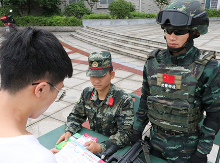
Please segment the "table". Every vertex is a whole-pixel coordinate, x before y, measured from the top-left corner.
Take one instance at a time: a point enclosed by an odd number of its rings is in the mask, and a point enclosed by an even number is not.
[[[64,127],[65,129],[65,125],[63,125],[38,138],[39,142],[45,147],[48,149],[51,149],[55,147],[55,144],[61,135],[65,132]],[[108,139],[109,138],[105,136],[88,129],[83,127],[80,131],[79,134],[84,135],[82,134],[87,133],[92,136],[97,137],[97,142],[99,143],[103,141]],[[150,155],[151,162],[154,163],[167,163],[167,161],[161,159]],[[114,154],[120,155],[118,156],[122,156],[131,148],[130,146],[126,146],[125,148],[119,150]],[[143,155],[141,156],[142,160],[146,163],[146,162]]]

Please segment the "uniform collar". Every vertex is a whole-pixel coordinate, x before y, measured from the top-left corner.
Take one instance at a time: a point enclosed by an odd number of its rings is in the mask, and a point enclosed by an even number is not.
[[[113,105],[114,103],[113,97],[113,93],[112,93],[114,90],[114,86],[115,85],[111,84],[110,88],[104,100],[102,101],[107,105]],[[99,100],[98,97],[98,93],[96,89],[94,87],[90,100],[94,101]]]
[[[192,46],[192,47],[188,49],[185,53],[181,53],[175,56],[171,55],[169,51],[167,49],[166,57],[170,59],[171,63],[180,66],[178,65],[182,66],[180,65],[190,64],[195,61],[195,59],[199,56],[196,54],[200,54],[198,53],[198,49],[196,47]],[[166,61],[165,62],[166,64]]]

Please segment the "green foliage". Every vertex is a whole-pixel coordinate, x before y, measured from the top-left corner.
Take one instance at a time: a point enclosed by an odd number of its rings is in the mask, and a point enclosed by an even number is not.
[[[208,17],[220,17],[220,9],[217,10],[213,9],[205,9],[208,14]]]
[[[85,15],[81,18],[84,19],[111,19],[111,15],[107,14],[104,14],[100,13],[101,14],[95,14]]]
[[[93,6],[94,8],[95,3],[99,2],[99,0],[84,0],[87,1],[87,2],[90,7],[92,13]]]
[[[24,16],[22,17],[14,17],[15,20],[18,26],[82,26],[82,20],[80,19],[75,18],[74,16],[70,17],[54,16],[50,17],[40,16]],[[2,23],[0,23],[0,26],[4,26],[4,24]]]
[[[131,12],[129,18],[137,19],[152,18],[156,18],[157,14],[153,13],[145,13],[139,12],[133,11],[135,12]]]
[[[169,5],[169,4],[171,0],[153,0],[160,10],[161,11],[165,6]]]
[[[112,16],[117,18],[118,19],[123,19],[127,17],[129,17],[130,11],[130,3],[124,0],[116,0],[112,2],[109,5],[109,9],[110,13]]]
[[[6,14],[6,16],[10,14],[9,10],[12,9],[13,10],[12,15],[15,16],[20,16],[20,14],[18,10],[18,9],[13,6],[9,5],[4,5],[6,6],[1,6],[0,9],[0,16],[5,16]]]
[[[63,14],[66,16],[75,16],[77,18],[81,19],[83,15],[87,14],[88,15],[93,13],[87,8],[86,7],[83,1],[80,1],[76,3],[73,3],[65,7],[65,10]]]
[[[133,11],[135,12],[130,12],[130,14],[128,18],[133,19],[141,19],[152,18],[156,18],[157,14],[155,13],[145,13],[139,12]],[[96,14],[84,15],[82,19],[114,19],[115,17],[110,16],[112,15],[107,14],[103,14],[99,13],[101,14]]]
[[[52,15],[57,14],[59,13],[57,5],[61,4],[61,0],[2,0],[3,5],[8,4],[9,4],[16,7],[21,11],[25,8],[27,8],[28,15],[32,14],[31,13],[31,10],[37,6],[35,5],[37,5],[43,8],[45,12],[44,14],[47,15]]]
[[[54,6],[50,8],[44,6],[42,7],[44,11],[42,15],[47,16],[58,15],[62,15],[60,8],[56,5],[52,5]]]
[[[136,10],[136,6],[130,2],[129,1],[130,7],[130,12],[132,12]]]

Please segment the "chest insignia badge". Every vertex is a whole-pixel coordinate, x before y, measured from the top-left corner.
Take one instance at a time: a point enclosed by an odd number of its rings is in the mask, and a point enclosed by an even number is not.
[[[181,89],[182,80],[182,76],[180,75],[176,75],[162,74],[158,73],[157,76],[157,85],[165,88],[172,89]]]

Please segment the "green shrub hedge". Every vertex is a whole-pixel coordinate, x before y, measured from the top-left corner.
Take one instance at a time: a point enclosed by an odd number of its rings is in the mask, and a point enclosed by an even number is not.
[[[65,10],[63,14],[66,16],[74,16],[80,19],[81,19],[83,15],[87,14],[88,15],[93,13],[87,8],[86,7],[84,3],[84,1],[78,1],[80,2],[73,3],[65,7]]]
[[[112,19],[111,15],[107,14],[104,14],[100,13],[101,14],[95,14],[85,15],[81,18],[84,19]]]
[[[134,11],[135,12],[131,12],[129,18],[137,19],[142,18],[156,18],[157,14],[153,13],[145,13]]]
[[[130,12],[130,13],[129,17],[125,17],[127,18],[134,19],[149,18],[156,18],[156,15],[158,14],[152,13],[144,13],[138,12],[134,11],[136,12]],[[96,14],[84,15],[82,19],[114,19],[113,16],[112,16],[108,14],[103,14],[99,13],[101,14]]]
[[[217,10],[213,9],[205,9],[208,14],[208,17],[220,17],[220,9]]]
[[[131,7],[132,4],[124,0],[114,0],[114,1],[110,3],[108,8],[110,12],[110,16],[111,15],[117,19],[123,19],[129,16],[131,9],[132,5]]]
[[[47,17],[43,16],[25,16],[23,17],[14,17],[14,19],[16,22],[17,26],[82,26],[82,20],[77,18],[73,16],[72,17],[56,16]],[[1,22],[0,21],[0,26],[4,26],[5,25]]]

